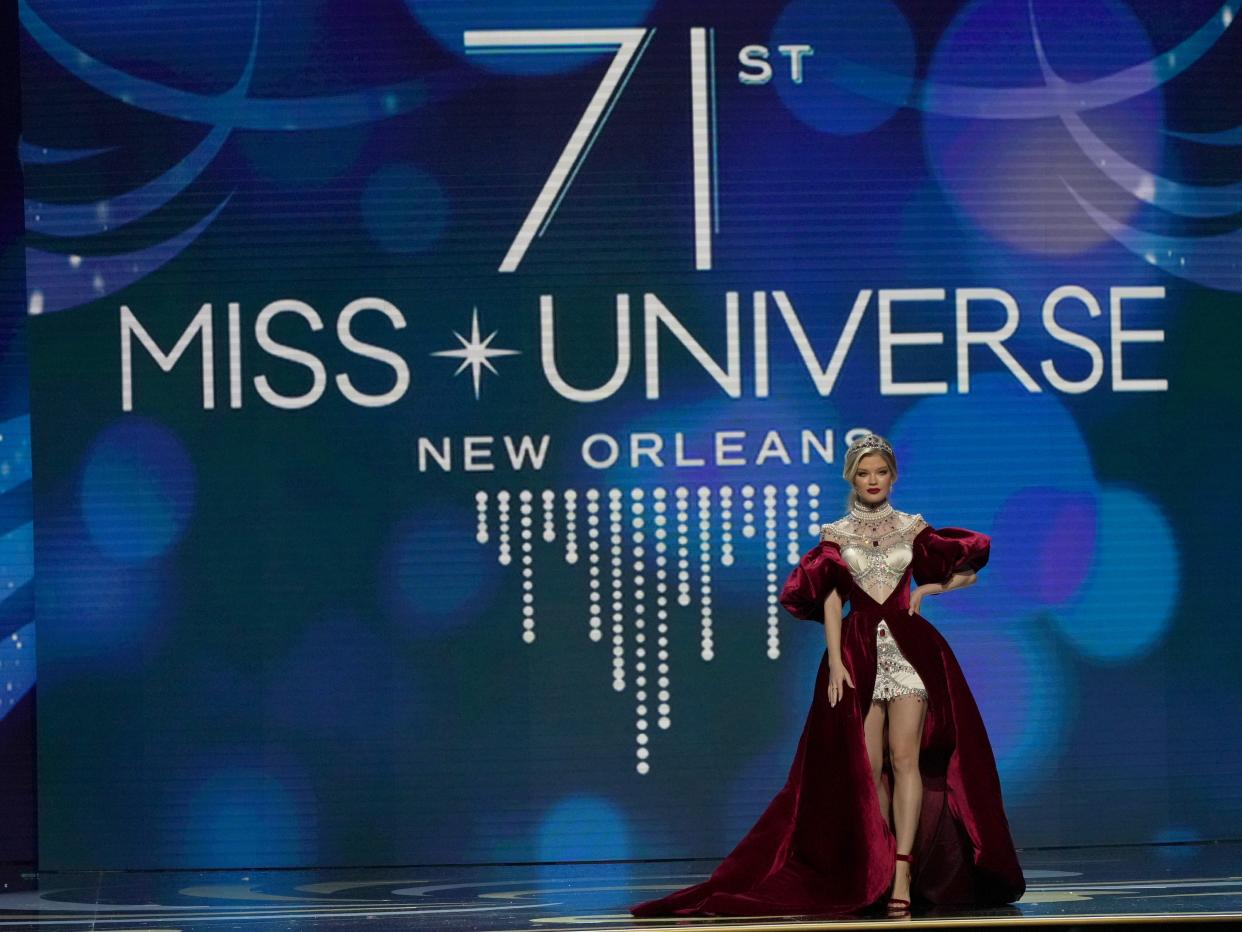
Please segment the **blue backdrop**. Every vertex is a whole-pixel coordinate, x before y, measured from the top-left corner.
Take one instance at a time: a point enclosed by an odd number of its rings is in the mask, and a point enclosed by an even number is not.
[[[979,585],[928,604],[966,669],[991,733],[1019,846],[1234,837],[1242,830],[1242,749],[1219,732],[1240,691],[1229,579],[1241,415],[1231,353],[1242,331],[1241,45],[1231,4],[1034,0],[693,3],[663,0],[563,4],[434,0],[135,2],[20,0],[37,627],[40,863],[47,868],[411,863],[721,855],[784,781],[824,643],[820,628],[784,616],[774,597],[790,566],[841,508],[840,456],[857,430],[883,432],[899,453],[898,508],[994,535],[994,556]],[[0,646],[6,714],[29,689],[32,626]],[[29,479],[24,410],[0,430],[4,489]],[[2,539],[9,568],[30,552],[31,525],[17,521]]]
[[[16,148],[20,134],[20,96],[17,10],[11,5],[0,12],[0,167],[0,539],[3,556],[0,560],[0,691],[0,812],[5,813],[0,828],[0,862],[31,863],[35,854],[35,748],[34,683],[36,671],[33,632],[34,605],[33,596],[32,510],[29,461],[28,374],[25,334],[25,304],[21,169]]]

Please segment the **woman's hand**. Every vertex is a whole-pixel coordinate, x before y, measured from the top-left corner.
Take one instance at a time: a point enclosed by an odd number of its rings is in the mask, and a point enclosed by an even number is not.
[[[854,684],[849,673],[841,662],[830,662],[830,667],[828,692],[829,705],[833,707],[843,698],[845,685],[854,689]]]
[[[908,613],[912,615],[919,612],[922,600],[925,595],[933,595],[938,594],[943,591],[943,587],[937,584],[925,584],[914,589],[911,595]]]

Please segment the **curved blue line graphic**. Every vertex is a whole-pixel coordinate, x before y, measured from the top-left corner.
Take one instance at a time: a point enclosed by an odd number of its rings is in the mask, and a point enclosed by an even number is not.
[[[1131,162],[1100,139],[1073,109],[1066,109],[1058,115],[1081,151],[1108,178],[1140,200],[1181,217],[1208,218],[1229,216],[1242,210],[1242,184],[1207,186],[1187,185],[1151,172]],[[1053,68],[1048,60],[1035,17],[1033,0],[1028,5],[1035,54],[1045,82],[1050,88],[1066,91],[1070,86]]]
[[[31,479],[30,432],[30,416],[25,414],[0,423],[0,496],[8,492]]]
[[[136,189],[107,200],[82,204],[52,204],[27,200],[25,208],[26,230],[58,237],[89,236],[115,229],[148,215],[171,201],[195,181],[220,152],[234,129],[229,121],[215,126],[185,158],[159,177]],[[256,7],[255,22],[248,59],[236,83],[221,97],[236,104],[244,100],[250,87],[257,59],[260,28],[260,7]]]
[[[81,257],[52,253],[36,249],[26,249],[28,305],[32,314],[54,312],[87,303],[117,292],[161,267],[183,251],[212,223],[231,199],[231,193],[224,201],[192,227],[172,239],[140,251],[116,256]]]
[[[1227,147],[1242,146],[1242,124],[1228,129],[1211,132],[1166,131],[1168,135],[1200,144]]]
[[[1077,114],[1065,114],[1061,118],[1080,149],[1110,180],[1142,201],[1178,216],[1190,218],[1213,218],[1229,216],[1242,211],[1242,183],[1207,186],[1188,185],[1153,173],[1128,161],[1092,132]]]
[[[136,189],[107,200],[78,204],[53,204],[27,200],[25,207],[26,230],[56,237],[90,236],[116,229],[148,215],[168,203],[194,182],[221,150],[233,131],[231,127],[224,125],[214,128],[185,158],[159,177]]]
[[[33,579],[33,522],[27,522],[0,536],[0,603]]]
[[[18,153],[20,161],[24,164],[60,164],[83,160],[101,154],[112,151],[110,148],[76,149],[66,149],[33,145],[24,139],[20,139]]]
[[[6,630],[0,640],[0,719],[5,717],[34,685],[36,680],[35,625],[31,621],[22,627]],[[33,577],[33,523],[28,521],[0,537],[0,603],[24,589]],[[9,439],[7,435],[4,439],[6,446]]]
[[[280,131],[337,128],[382,120],[409,111],[425,103],[427,96],[426,81],[416,80],[333,96],[287,99],[235,99],[229,91],[222,95],[204,95],[171,87],[137,77],[110,66],[73,46],[41,19],[26,0],[19,0],[19,17],[24,28],[48,55],[82,82],[127,105],[185,121],[245,129]]]
[[[35,684],[36,670],[34,645],[35,641],[35,626],[32,622],[0,641],[0,674],[9,687],[0,694],[0,718],[4,718],[17,704]]]
[[[1212,288],[1232,292],[1242,292],[1242,228],[1215,236],[1193,237],[1170,237],[1137,229],[1118,222],[1092,205],[1066,182],[1066,188],[1095,223],[1125,248],[1151,265],[1179,278]]]
[[[1235,3],[1226,3],[1202,26],[1180,44],[1150,60],[1097,79],[1080,83],[1067,83],[1060,87],[992,88],[917,81],[912,88],[907,78],[834,56],[826,56],[834,84],[859,96],[896,106],[907,106],[940,115],[995,120],[1026,120],[1061,116],[1064,112],[1084,112],[1109,106],[1147,93],[1190,68],[1218,41],[1234,20]]]

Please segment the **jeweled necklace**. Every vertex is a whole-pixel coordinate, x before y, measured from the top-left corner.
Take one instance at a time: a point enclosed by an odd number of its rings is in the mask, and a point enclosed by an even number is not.
[[[894,510],[890,502],[886,501],[884,504],[875,509],[860,509],[857,504],[851,505],[851,515],[860,520],[866,522],[876,522],[888,517],[893,514]]]

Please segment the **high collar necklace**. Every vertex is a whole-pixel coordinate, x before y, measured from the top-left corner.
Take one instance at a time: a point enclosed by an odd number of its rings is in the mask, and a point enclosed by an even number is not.
[[[894,510],[891,504],[886,501],[883,505],[875,509],[864,509],[860,508],[856,505],[852,506],[850,510],[852,516],[864,521],[875,521],[889,516],[893,514]]]

